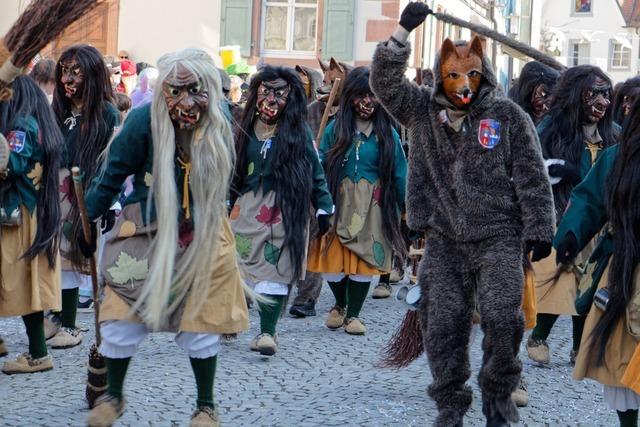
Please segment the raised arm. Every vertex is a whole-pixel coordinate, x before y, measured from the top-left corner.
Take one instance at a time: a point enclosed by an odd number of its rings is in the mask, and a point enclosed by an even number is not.
[[[430,90],[425,87],[421,87],[407,79],[405,74],[411,50],[407,42],[408,37],[411,31],[422,23],[431,11],[425,3],[413,2],[408,4],[403,12],[397,29],[393,36],[387,41],[379,43],[374,54],[371,68],[370,83],[372,90],[382,103],[385,108],[402,126],[409,127],[413,124],[414,119],[419,114],[424,115],[426,111],[419,111],[418,106],[423,105],[420,101],[430,94]]]

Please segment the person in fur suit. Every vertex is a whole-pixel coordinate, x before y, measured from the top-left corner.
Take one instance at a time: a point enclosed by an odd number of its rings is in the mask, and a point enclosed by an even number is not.
[[[516,104],[502,96],[489,60],[484,56],[481,41],[476,37],[469,43],[455,43],[446,39],[434,66],[435,88],[416,85],[404,77],[411,51],[407,41],[410,31],[419,26],[432,11],[423,3],[408,4],[402,14],[399,27],[390,39],[379,44],[374,54],[370,84],[383,105],[401,124],[409,129],[410,153],[407,193],[407,219],[409,228],[426,233],[425,254],[421,261],[418,279],[423,297],[420,308],[425,347],[433,379],[428,391],[439,411],[434,426],[460,426],[472,400],[472,389],[465,384],[470,375],[469,340],[473,313],[477,300],[482,321],[484,358],[478,379],[482,392],[483,412],[489,426],[506,426],[519,420],[517,408],[510,398],[518,383],[522,367],[517,355],[523,333],[522,300],[524,277],[521,260],[532,251],[534,260],[547,256],[551,250],[554,222],[552,194],[532,120]]]

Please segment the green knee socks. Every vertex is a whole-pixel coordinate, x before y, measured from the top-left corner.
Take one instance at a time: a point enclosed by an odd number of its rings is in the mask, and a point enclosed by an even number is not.
[[[346,308],[348,301],[347,294],[348,278],[346,277],[341,280],[342,281],[336,282],[328,282],[328,283],[336,301],[335,305],[341,308]]]
[[[268,303],[258,302],[260,310],[260,319],[261,333],[267,333],[273,336],[276,334],[276,325],[282,311],[285,302],[286,296],[282,295],[263,295],[270,299],[273,303]]]
[[[586,319],[586,316],[572,316],[573,332],[573,350],[578,351],[580,347],[581,339],[583,332]]]
[[[41,311],[22,316],[23,322],[24,322],[29,343],[29,352],[34,359],[41,358],[48,355],[45,339],[44,330],[44,313]]]
[[[194,373],[197,387],[197,407],[201,407],[206,406],[211,408],[215,408],[213,397],[213,391],[217,359],[217,355],[209,358],[203,359],[190,358],[191,365]]]
[[[62,290],[62,302],[61,323],[62,327],[74,328],[76,327],[75,323],[76,321],[77,309],[79,298],[79,288],[75,288],[73,289],[66,289]]]
[[[532,332],[531,337],[535,340],[546,340],[550,333],[552,328],[559,316],[560,315],[538,313],[537,316],[536,326]]]
[[[347,289],[347,295],[348,301],[346,317],[349,318],[357,318],[359,315],[367,296],[370,285],[370,282],[357,282],[349,279]]]
[[[618,411],[617,412],[620,424],[620,427],[638,427],[638,409],[634,410],[628,410],[624,412]]]
[[[122,400],[123,394],[123,386],[129,363],[132,358],[128,358],[122,358],[118,359],[110,358],[105,358],[107,369],[107,394]]]

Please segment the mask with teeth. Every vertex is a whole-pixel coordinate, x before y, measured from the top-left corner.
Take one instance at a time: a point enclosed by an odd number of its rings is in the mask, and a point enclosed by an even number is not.
[[[60,81],[64,88],[65,96],[70,99],[80,100],[82,97],[85,77],[80,65],[75,58],[61,63],[61,76]]]
[[[271,125],[275,124],[285,108],[287,103],[290,90],[288,83],[282,77],[275,80],[262,82],[258,88],[256,105],[258,112],[258,116],[261,121],[267,124]]]
[[[598,123],[605,115],[611,103],[611,86],[607,81],[596,75],[594,82],[590,88],[584,90],[582,94],[582,98],[584,118],[584,122],[592,124]]]
[[[169,75],[163,82],[162,87],[163,93],[170,117],[175,126],[181,129],[190,130],[194,129],[200,121],[202,116],[207,112],[209,104],[208,92],[204,89],[200,80],[191,72],[183,66],[178,66],[175,72]]]
[[[539,84],[541,85],[536,86],[532,94],[531,99],[532,113],[536,123],[540,121],[543,116],[548,112],[550,106],[551,96],[550,97],[551,92],[547,86],[543,84]]]
[[[370,120],[375,112],[378,106],[378,102],[374,94],[369,93],[363,97],[358,97],[353,100],[354,109],[358,117],[363,120]]]

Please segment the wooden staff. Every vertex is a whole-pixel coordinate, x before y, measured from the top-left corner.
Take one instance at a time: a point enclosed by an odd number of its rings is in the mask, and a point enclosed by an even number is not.
[[[318,146],[321,138],[328,121],[330,111],[333,105],[336,96],[341,84],[341,79],[337,77],[334,81],[326,106],[323,114],[316,139]]]
[[[106,376],[107,370],[104,358],[98,351],[101,341],[101,336],[99,322],[100,307],[97,271],[95,256],[93,255],[87,260],[89,261],[92,283],[92,290],[94,305],[94,323],[96,342],[91,346],[90,350],[88,367],[88,378],[85,393],[85,397],[91,409],[94,406],[96,399],[102,395],[107,389],[107,381]],[[90,225],[86,209],[81,170],[77,167],[72,167],[72,173],[73,183],[85,241],[89,243],[92,238]]]

